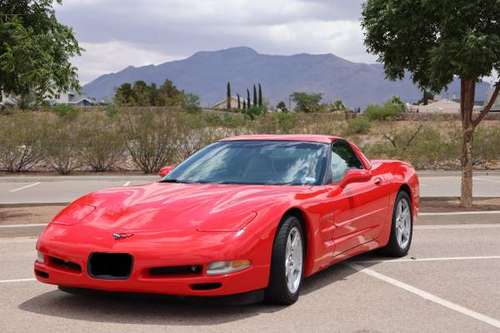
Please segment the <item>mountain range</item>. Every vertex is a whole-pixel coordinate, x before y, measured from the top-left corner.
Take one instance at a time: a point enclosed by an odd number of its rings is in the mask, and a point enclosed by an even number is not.
[[[414,85],[409,77],[399,81],[390,81],[385,78],[383,65],[351,62],[332,54],[299,54],[287,56],[261,54],[248,47],[239,47],[222,50],[198,52],[186,59],[139,67],[130,66],[118,72],[103,75],[84,86],[83,91],[87,96],[102,100],[111,99],[116,88],[123,83],[143,80],[149,83],[161,84],[168,78],[179,88],[199,96],[203,106],[210,106],[224,99],[226,95],[226,85],[229,80],[234,95],[246,96],[246,89],[252,90],[253,84],[262,83],[264,98],[274,105],[280,101],[288,102],[290,93],[298,91],[323,93],[323,102],[330,102],[340,99],[351,108],[362,107],[374,103],[381,103],[393,96],[400,96],[404,101],[413,102],[421,98],[422,92]],[[460,87],[459,80],[454,80],[443,94],[451,99],[459,95]],[[490,86],[486,83],[482,82],[477,85],[476,97],[480,100],[487,96]]]

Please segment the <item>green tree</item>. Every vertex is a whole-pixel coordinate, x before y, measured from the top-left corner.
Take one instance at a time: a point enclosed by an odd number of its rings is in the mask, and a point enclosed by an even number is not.
[[[344,103],[340,100],[336,100],[332,105],[333,110],[338,111],[342,111],[347,109]]]
[[[231,96],[232,98],[231,90],[231,86],[230,82],[227,82],[227,88],[226,105],[226,109],[229,110],[231,109]]]
[[[130,83],[124,83],[116,90],[113,100],[114,98],[114,103],[118,104],[119,105],[131,105],[135,102],[134,101],[132,86]]]
[[[429,100],[431,100],[434,98],[434,94],[428,90],[427,89],[423,89],[423,94],[422,99],[417,102],[417,104],[429,105],[428,104]]]
[[[133,105],[138,106],[149,106],[150,100],[150,90],[146,82],[141,80],[135,82],[132,88],[133,95],[134,99],[134,101]]]
[[[263,100],[262,87],[260,83],[258,85],[258,103],[259,107],[263,107]]]
[[[280,101],[276,106],[276,109],[280,110],[282,112],[287,113],[289,111],[287,107],[285,102],[284,101]]]
[[[258,102],[257,91],[255,84],[253,86],[253,107],[258,106]]]
[[[476,128],[489,111],[500,91],[500,80],[496,85],[494,92],[486,106],[474,118],[473,111],[475,96],[475,86],[479,79],[492,73],[493,69],[500,72],[500,5],[498,0],[443,0],[439,1],[419,0],[405,1],[383,0],[369,0],[363,5],[362,25],[365,30],[365,43],[370,52],[378,55],[378,61],[383,62],[387,77],[391,79],[402,79],[406,72],[410,72],[414,82],[422,88],[437,93],[445,89],[457,75],[461,82],[461,105],[460,109],[462,124],[462,169],[461,206],[472,207],[473,134]]]
[[[321,108],[320,103],[322,99],[322,95],[323,94],[319,93],[294,92],[291,96],[292,99],[296,105],[294,110],[297,112],[304,112],[308,113],[319,112]]]
[[[237,94],[237,106],[238,110],[241,110],[241,98],[239,94]]]
[[[247,90],[247,101],[246,105],[247,109],[251,107],[251,105],[250,92],[248,88]]]
[[[71,64],[70,59],[75,56],[80,55],[81,50],[71,28],[58,22],[53,7],[54,2],[61,5],[62,0],[2,0],[0,4],[0,90],[7,94],[22,95],[34,94],[39,101],[46,97],[52,97],[61,92],[65,92],[72,89],[79,90],[79,85],[77,74],[77,69]]]
[[[183,104],[184,98],[184,93],[175,86],[172,81],[167,79],[159,88],[159,104],[156,106],[178,106]]]

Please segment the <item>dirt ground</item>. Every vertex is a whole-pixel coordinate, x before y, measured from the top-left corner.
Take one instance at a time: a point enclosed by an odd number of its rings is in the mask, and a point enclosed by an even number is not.
[[[65,206],[59,205],[54,206],[49,205],[45,206],[25,207],[0,207],[0,225],[25,224],[35,224],[48,223],[56,214],[62,210]],[[444,212],[467,211],[490,210],[500,210],[500,198],[489,198],[485,199],[479,199],[475,200],[474,207],[470,209],[466,209],[459,207],[459,200],[438,200],[428,199],[422,200],[420,212]]]
[[[25,224],[34,224],[47,223],[60,211],[65,207],[63,206],[40,206],[36,207],[14,207],[10,208],[6,207],[0,207],[0,225]]]

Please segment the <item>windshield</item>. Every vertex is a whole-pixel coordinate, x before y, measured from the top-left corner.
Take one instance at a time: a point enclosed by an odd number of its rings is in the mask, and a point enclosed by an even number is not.
[[[242,184],[283,185],[321,185],[325,169],[328,149],[328,145],[320,143],[285,141],[221,141],[208,146],[191,156],[177,167],[161,181],[166,182],[199,183]]]

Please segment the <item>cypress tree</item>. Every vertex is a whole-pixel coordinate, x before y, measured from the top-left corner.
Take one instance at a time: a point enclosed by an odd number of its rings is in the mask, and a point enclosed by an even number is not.
[[[258,85],[258,103],[259,107],[262,107],[263,106],[263,102],[262,89],[260,82]]]
[[[254,83],[253,90],[253,106],[257,106],[258,105],[257,94],[257,90],[255,85]]]
[[[247,90],[247,108],[250,108],[251,106],[250,92],[248,88]]]
[[[241,95],[237,94],[237,106],[239,111],[241,108],[241,103],[240,96]]]
[[[226,104],[227,102],[226,106],[227,110],[230,110],[231,108],[231,86],[229,81],[227,84],[227,97]]]

